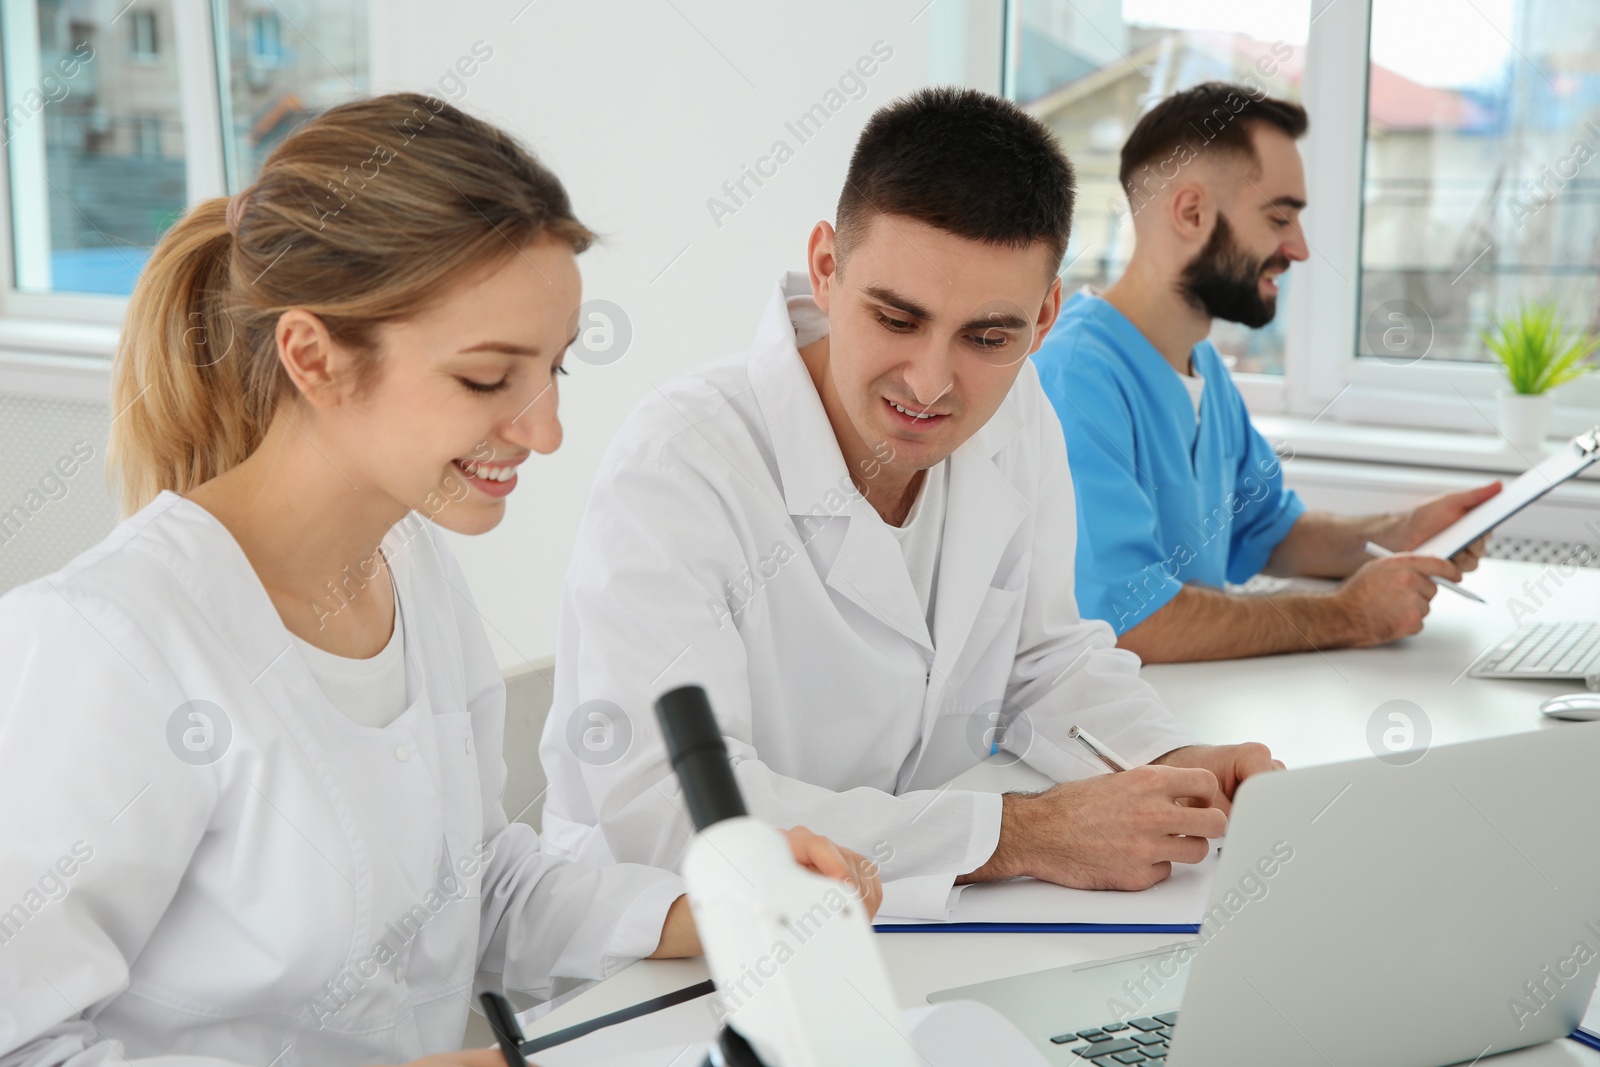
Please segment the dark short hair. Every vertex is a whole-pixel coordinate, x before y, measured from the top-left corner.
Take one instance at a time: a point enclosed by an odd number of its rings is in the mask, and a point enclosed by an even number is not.
[[[1052,253],[1052,273],[1058,268],[1069,240],[1075,191],[1074,169],[1051,131],[1012,102],[971,88],[940,87],[924,89],[882,107],[870,118],[855,147],[836,210],[837,252],[842,260],[876,215],[903,215],[957,236],[1002,246],[1022,248],[1043,240]]]
[[[1259,90],[1222,82],[1207,82],[1176,93],[1159,102],[1141,117],[1121,150],[1119,178],[1130,199],[1151,180],[1156,180],[1158,189],[1177,175],[1164,166],[1169,160],[1197,157],[1206,150],[1242,155],[1256,161],[1252,127],[1259,124],[1275,128],[1296,140],[1308,130],[1308,114],[1298,103],[1267,96]],[[1157,163],[1159,172],[1152,176],[1147,169]]]

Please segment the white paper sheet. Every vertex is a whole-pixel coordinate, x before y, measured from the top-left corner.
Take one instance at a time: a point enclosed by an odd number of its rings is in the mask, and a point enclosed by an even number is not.
[[[1094,891],[1071,889],[1029,878],[965,886],[943,923],[1025,924],[1198,925],[1209,900],[1209,890],[1220,855],[1214,849],[1210,857],[1198,865],[1175,864],[1171,878],[1138,892]],[[921,916],[899,916],[890,912],[888,896],[874,921],[875,925],[938,924],[942,921]]]
[[[719,1025],[708,995],[602,1029],[561,1045],[533,1054],[528,1060],[540,1067],[700,1067],[709,1042],[715,1038]]]

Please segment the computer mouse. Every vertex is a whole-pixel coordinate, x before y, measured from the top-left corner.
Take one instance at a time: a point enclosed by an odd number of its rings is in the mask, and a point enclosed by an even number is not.
[[[1587,721],[1600,720],[1600,692],[1584,692],[1558,696],[1545,701],[1540,708],[1543,714],[1558,719],[1577,721]]]

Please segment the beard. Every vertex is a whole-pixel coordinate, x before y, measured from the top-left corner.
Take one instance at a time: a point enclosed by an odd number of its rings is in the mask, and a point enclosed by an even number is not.
[[[1213,232],[1204,247],[1184,269],[1179,288],[1191,302],[1204,309],[1210,317],[1238,323],[1250,328],[1264,327],[1274,319],[1276,308],[1276,297],[1262,298],[1258,282],[1268,267],[1286,270],[1290,263],[1279,254],[1261,260],[1252,257],[1235,243],[1232,229],[1225,216],[1219,213]]]

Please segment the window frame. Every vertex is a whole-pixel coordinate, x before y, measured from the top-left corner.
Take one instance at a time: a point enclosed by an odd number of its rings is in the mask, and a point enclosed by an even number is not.
[[[173,38],[172,61],[177,67],[180,113],[183,127],[187,210],[203,200],[228,195],[234,189],[224,134],[225,106],[221,89],[229,56],[225,0],[168,0]],[[0,316],[0,348],[7,348],[7,333],[37,338],[38,328],[58,324],[65,340],[79,324],[116,327],[121,323],[129,299],[125,296],[63,292],[42,292],[18,288],[16,274],[16,211],[12,199],[11,156],[18,151],[43,151],[43,123],[31,121],[18,137],[0,147]],[[37,6],[24,0],[0,0],[0,33],[13,40],[38,40]],[[5,53],[0,50],[0,87],[10,76]],[[27,85],[39,81],[36,58],[33,71],[20,74]],[[130,29],[113,25],[104,46]],[[5,330],[7,323],[18,323],[20,330]],[[37,142],[35,146],[17,145],[26,139]]]
[[[131,53],[136,61],[153,64],[159,62],[161,56],[160,41],[160,33],[161,27],[154,12],[141,10],[130,10],[131,21],[129,27],[130,34],[132,38]],[[139,30],[140,24],[148,24],[148,48],[141,47],[143,35]]]
[[[1357,356],[1370,56],[1371,0],[1311,0],[1301,100],[1313,120],[1300,146],[1306,170],[1309,207],[1303,218],[1310,259],[1291,268],[1299,276],[1286,311],[1283,375],[1237,374],[1233,378],[1251,412],[1322,421],[1483,433],[1496,432],[1495,399],[1504,379],[1494,365],[1443,361],[1402,366]],[[1600,400],[1600,373],[1560,390],[1553,431],[1574,435],[1593,425]],[[992,78],[967,83],[992,92],[1008,93],[1016,77],[1014,49],[1022,0],[1005,0],[1000,69]],[[993,28],[978,25],[983,13],[971,11],[968,34],[981,41]]]

